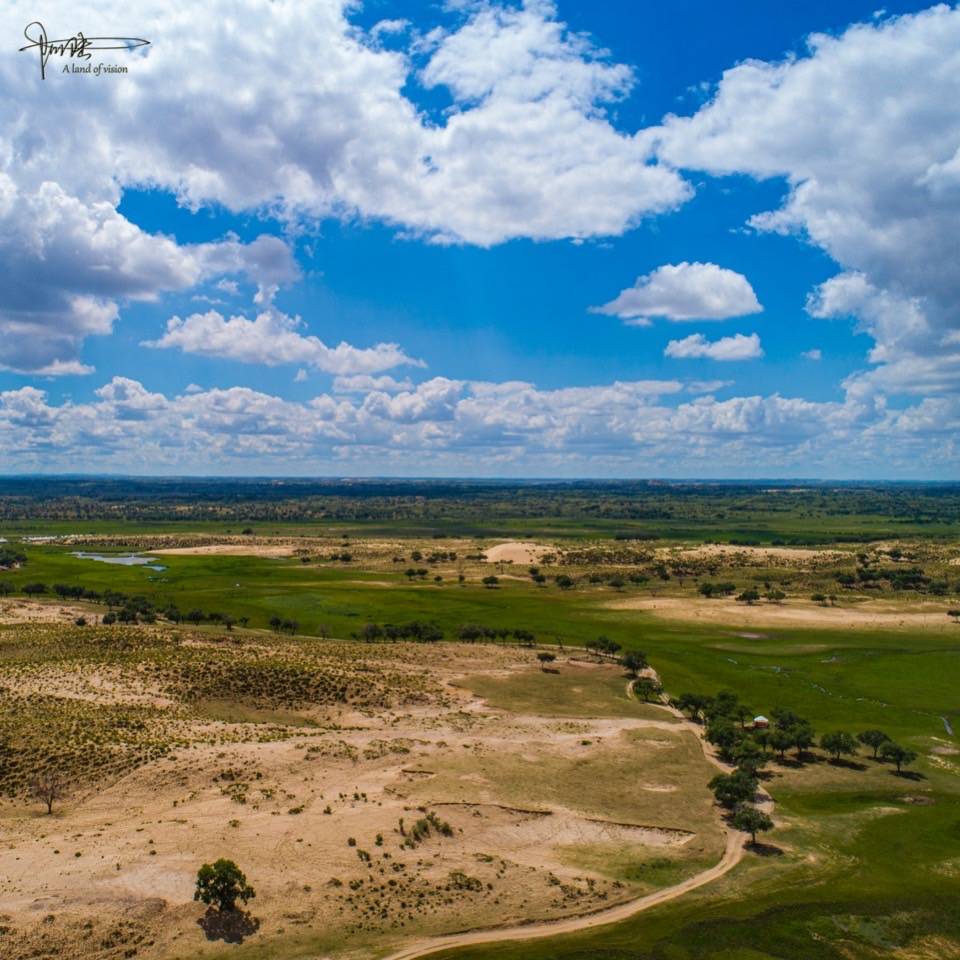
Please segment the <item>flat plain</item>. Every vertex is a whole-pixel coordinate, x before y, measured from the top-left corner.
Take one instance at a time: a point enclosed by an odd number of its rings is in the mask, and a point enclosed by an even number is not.
[[[960,639],[955,505],[917,491],[909,523],[901,500],[877,509],[887,491],[844,494],[830,515],[823,492],[798,494],[782,514],[783,493],[729,495],[727,537],[693,492],[668,500],[674,520],[594,515],[653,509],[636,494],[599,492],[544,504],[542,517],[511,517],[506,507],[435,505],[399,498],[390,510],[426,513],[421,520],[382,517],[368,500],[369,518],[248,519],[227,499],[225,520],[8,515],[0,529],[8,555],[0,586],[0,940],[4,957],[379,957],[456,944],[449,957],[743,958],[960,957],[960,787],[955,736]],[[664,702],[690,692],[712,697],[732,690],[752,715],[790,711],[810,721],[817,735],[805,751],[768,749],[760,782],[775,825],[756,845],[746,843],[707,788],[719,761],[704,728]],[[257,891],[245,914],[219,926],[192,897],[197,868],[221,856],[237,861]],[[917,757],[899,772],[865,746],[836,760],[818,743],[823,733],[879,729]],[[641,650],[665,692],[642,697],[621,657]],[[30,787],[44,770],[63,781],[51,815]],[[735,836],[742,847],[734,862],[723,861]]]

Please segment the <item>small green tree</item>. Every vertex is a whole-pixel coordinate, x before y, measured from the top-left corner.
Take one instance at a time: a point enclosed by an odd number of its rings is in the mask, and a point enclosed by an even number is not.
[[[662,692],[662,687],[655,679],[648,677],[640,677],[633,685],[634,694],[644,700],[644,702],[649,702],[656,697]]]
[[[546,651],[542,651],[537,654],[537,658],[540,663],[541,671],[545,671],[547,664],[554,662],[556,660],[556,656],[552,653]]]
[[[830,754],[835,761],[839,761],[842,754],[853,755],[857,753],[857,742],[853,736],[843,730],[825,734],[820,738],[820,746]]]
[[[700,694],[687,692],[680,695],[677,699],[674,704],[679,710],[689,713],[691,720],[698,723],[702,718],[703,711],[710,704],[710,697]]]
[[[642,653],[638,651],[629,651],[621,657],[621,665],[629,672],[632,677],[636,677],[641,670],[645,669],[648,664],[646,656]]]
[[[917,758],[916,752],[892,742],[887,742],[880,747],[879,754],[882,759],[895,763],[898,775],[902,772],[902,767],[907,766],[914,762]]]
[[[792,740],[792,745],[796,750],[797,759],[800,759],[805,751],[815,743],[815,734],[812,725],[807,721],[801,720],[790,727],[788,731]]]
[[[785,753],[793,744],[793,740],[789,730],[775,729],[769,733],[768,740],[771,748],[777,752],[782,761],[785,757]]]
[[[244,874],[233,860],[222,858],[211,864],[204,864],[198,871],[194,900],[210,905],[214,905],[222,912],[235,910],[238,901],[245,903],[255,897],[255,891],[248,883]]]
[[[742,732],[727,718],[722,716],[709,720],[704,736],[706,740],[717,748],[724,759],[729,760],[731,751],[742,736]]]
[[[873,749],[873,758],[877,759],[879,750],[885,743],[890,742],[891,738],[885,732],[875,729],[872,729],[861,732],[856,736],[859,742]]]
[[[756,844],[756,836],[758,832],[765,832],[773,829],[773,821],[766,813],[749,804],[742,804],[732,818],[732,823],[737,829],[750,834],[752,846]]]
[[[754,710],[749,705],[743,704],[737,704],[734,708],[731,714],[732,718],[738,721],[743,730],[747,723],[753,719],[754,715]]]
[[[766,762],[765,754],[760,744],[753,737],[746,737],[738,742],[731,750],[730,754],[738,769],[754,776],[762,769]]]
[[[758,783],[757,777],[740,769],[731,774],[718,774],[709,782],[708,787],[714,794],[717,803],[729,809],[734,809],[740,804],[752,800],[756,794]]]

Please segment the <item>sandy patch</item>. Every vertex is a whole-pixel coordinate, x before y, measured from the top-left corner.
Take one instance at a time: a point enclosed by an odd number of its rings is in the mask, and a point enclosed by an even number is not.
[[[53,622],[60,622],[71,623],[80,616],[85,616],[91,623],[95,615],[91,615],[90,611],[81,607],[57,603],[44,603],[32,601],[16,600],[0,602],[0,624],[48,623]]]
[[[180,718],[176,731],[194,742],[117,780],[69,793],[50,818],[25,798],[0,801],[0,914],[9,915],[15,949],[3,955],[19,960],[36,956],[39,943],[68,960],[92,960],[96,952],[69,930],[96,927],[89,944],[100,943],[118,913],[157,902],[156,914],[137,919],[127,932],[142,957],[194,955],[204,944],[196,922],[203,909],[191,901],[198,865],[228,854],[247,872],[258,891],[250,910],[263,925],[255,939],[280,954],[279,929],[299,926],[331,939],[317,945],[317,956],[342,955],[345,936],[362,936],[377,941],[589,914],[631,897],[631,887],[567,861],[563,850],[570,846],[648,847],[657,856],[688,857],[692,844],[718,845],[714,827],[661,808],[658,792],[676,789],[647,770],[643,790],[629,792],[625,808],[606,819],[577,812],[532,778],[519,810],[502,805],[504,785],[466,771],[463,791],[443,776],[464,755],[485,759],[513,754],[519,774],[535,773],[545,754],[531,745],[550,742],[550,759],[589,756],[603,737],[621,737],[614,753],[642,766],[661,742],[626,735],[667,721],[609,717],[561,725],[554,716],[487,710],[477,697],[470,715],[442,700],[400,709],[332,711],[329,725],[281,730],[280,716],[256,725]],[[112,703],[149,703],[149,684],[98,665],[81,676],[57,678],[53,666],[19,681],[23,694],[29,682],[75,699]],[[494,672],[530,670],[527,653],[509,649],[453,644],[412,654],[427,658],[423,668],[449,681],[479,667]],[[594,682],[595,669],[582,670],[582,684]],[[422,825],[429,810],[434,817],[424,834]],[[53,931],[43,915],[57,915]]]
[[[652,598],[625,597],[608,602],[605,606],[612,609],[641,611],[665,619],[693,622],[773,627],[810,627],[859,629],[868,628],[889,629],[922,627],[930,629],[958,630],[946,615],[946,608],[923,604],[908,610],[897,609],[894,605],[876,601],[868,601],[856,606],[825,606],[802,600],[789,600],[781,604],[765,603],[750,605],[730,601],[680,597]]]
[[[484,550],[487,561],[492,562],[507,562],[525,564],[536,563],[546,554],[552,552],[553,548],[548,546],[528,541],[513,541],[498,544]]]
[[[738,558],[748,558],[753,564],[766,559],[782,561],[791,561],[805,565],[821,563],[832,563],[842,559],[849,558],[850,554],[834,549],[819,550],[810,548],[742,546],[725,544],[705,544],[694,548],[686,548],[679,550],[657,550],[658,555],[674,554],[679,553],[681,557],[724,559],[731,562]]]
[[[285,543],[220,543],[215,544],[186,547],[175,547],[165,548],[149,551],[154,554],[171,555],[213,555],[238,556],[283,557],[292,556],[298,548],[302,549],[303,544]]]
[[[550,848],[559,846],[606,843],[655,847],[672,847],[687,844],[696,835],[690,831],[588,818],[563,810],[548,811],[524,810],[488,803],[439,803],[431,807],[457,827],[469,829],[476,844],[482,849],[493,849],[502,854],[508,852],[512,860],[541,868],[551,861]]]

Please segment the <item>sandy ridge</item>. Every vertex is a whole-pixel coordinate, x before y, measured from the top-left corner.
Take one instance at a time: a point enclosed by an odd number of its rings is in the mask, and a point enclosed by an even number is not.
[[[827,606],[807,600],[793,598],[782,604],[765,602],[753,604],[739,603],[732,599],[705,599],[685,597],[659,597],[627,596],[604,602],[606,609],[639,611],[663,619],[689,622],[764,627],[791,627],[857,629],[871,628],[880,629],[915,628],[936,629],[942,632],[956,628],[947,615],[947,605],[939,603],[914,603],[911,609],[902,609],[886,601],[872,600],[834,606]]]

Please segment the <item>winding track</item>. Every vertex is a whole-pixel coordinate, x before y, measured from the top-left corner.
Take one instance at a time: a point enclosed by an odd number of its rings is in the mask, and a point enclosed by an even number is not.
[[[412,960],[446,950],[488,943],[535,939],[576,932],[624,920],[644,911],[678,898],[725,875],[743,859],[746,843],[746,835],[735,831],[727,831],[725,850],[717,864],[677,884],[629,901],[588,914],[505,927],[491,928],[437,936],[421,940],[388,956],[383,960]],[[719,760],[704,740],[702,728],[691,724],[688,728],[697,736],[706,758],[724,772],[729,772],[730,768]],[[665,704],[657,705],[684,719],[682,713]],[[766,799],[763,805],[766,812],[771,812],[773,805],[772,800]],[[634,679],[626,684],[627,697],[632,696]],[[646,675],[657,678],[657,673],[649,667]]]

